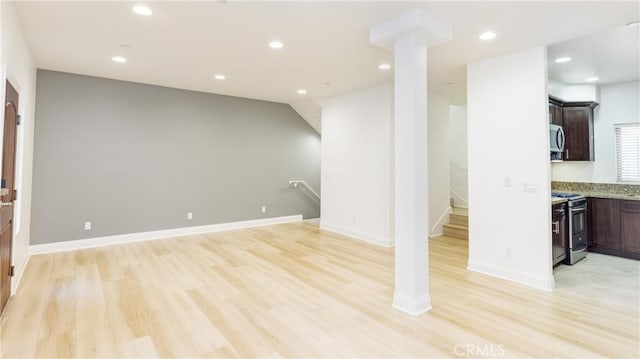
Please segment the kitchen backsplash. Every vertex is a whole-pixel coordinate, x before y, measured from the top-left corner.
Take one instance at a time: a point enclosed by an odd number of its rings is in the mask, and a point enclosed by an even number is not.
[[[551,181],[551,187],[553,191],[589,192],[617,194],[634,195],[640,195],[640,185],[630,184],[619,184],[599,183],[577,182],[571,182]]]

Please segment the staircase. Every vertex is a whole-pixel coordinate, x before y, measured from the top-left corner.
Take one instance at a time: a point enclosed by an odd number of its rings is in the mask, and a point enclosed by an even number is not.
[[[468,210],[465,208],[453,207],[451,212],[449,215],[449,223],[443,225],[443,232],[444,236],[468,240]]]

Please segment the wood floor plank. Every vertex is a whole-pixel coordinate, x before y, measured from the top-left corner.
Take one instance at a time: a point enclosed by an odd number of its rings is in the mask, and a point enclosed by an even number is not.
[[[30,260],[18,292],[11,300],[0,322],[0,357],[5,358],[55,357],[203,357],[228,358],[409,357],[413,358],[456,357],[470,349],[492,350],[507,357],[598,357],[637,358],[640,354],[640,309],[633,305],[617,306],[594,297],[586,297],[564,291],[546,292],[466,270],[468,241],[444,237],[429,239],[430,281],[433,310],[417,318],[392,309],[394,270],[393,248],[384,248],[321,230],[314,224],[296,223],[143,242],[69,252],[33,256]]]

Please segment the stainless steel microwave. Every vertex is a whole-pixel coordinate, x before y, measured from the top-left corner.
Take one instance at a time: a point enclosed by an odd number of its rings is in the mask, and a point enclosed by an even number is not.
[[[565,141],[565,137],[563,129],[560,125],[549,124],[550,134],[550,152],[562,153],[564,151]]]

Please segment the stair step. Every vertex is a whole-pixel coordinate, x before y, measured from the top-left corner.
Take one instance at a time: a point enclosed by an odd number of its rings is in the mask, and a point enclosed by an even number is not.
[[[451,223],[446,223],[448,224],[444,224],[443,226],[452,228],[464,230],[468,230],[468,226],[464,225],[453,224]]]
[[[457,207],[453,207],[451,211],[452,214],[463,216],[468,216],[468,210],[467,208]]]
[[[468,227],[463,225],[449,224],[444,224],[443,227],[443,234],[446,236],[462,239],[468,240]]]
[[[467,226],[468,228],[468,216],[458,214],[454,214],[453,213],[449,214],[449,223],[452,224],[456,225]]]

